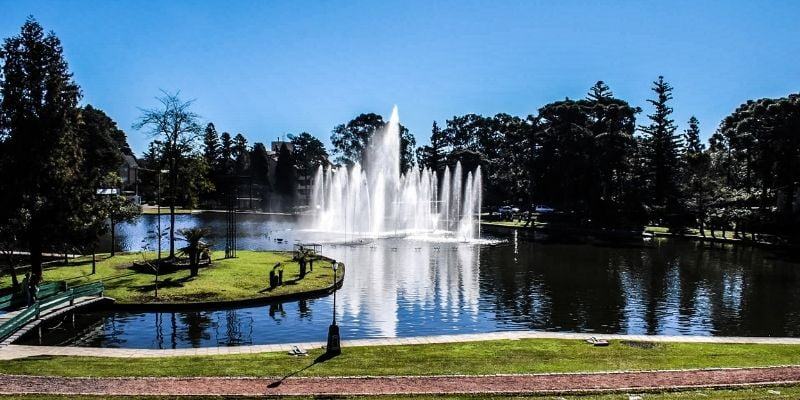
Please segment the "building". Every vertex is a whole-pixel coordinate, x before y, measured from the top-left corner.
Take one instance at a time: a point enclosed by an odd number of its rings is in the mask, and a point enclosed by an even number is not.
[[[130,154],[123,154],[123,159],[118,172],[121,178],[120,193],[128,199],[136,204],[140,204],[141,199],[138,192],[139,174],[139,165],[134,155]]]

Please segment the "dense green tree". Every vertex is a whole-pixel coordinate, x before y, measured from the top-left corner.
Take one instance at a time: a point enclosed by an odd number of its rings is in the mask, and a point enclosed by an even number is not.
[[[572,100],[563,100],[546,105],[540,109],[537,116],[539,127],[536,137],[537,152],[535,156],[534,195],[538,203],[547,204],[562,210],[571,210],[587,215],[589,209],[587,188],[592,184],[594,168],[592,161],[593,134],[589,127],[589,116],[579,102]]]
[[[530,154],[526,151],[529,144],[530,132],[529,126],[525,120],[516,116],[501,113],[494,116],[490,121],[490,125],[492,132],[490,136],[493,140],[481,145],[483,155],[487,162],[482,166],[484,174],[487,178],[485,184],[489,193],[486,197],[486,203],[497,203],[499,198],[521,206],[530,202],[530,180],[527,174]]]
[[[278,196],[277,201],[277,207],[282,210],[289,210],[294,204],[296,189],[295,161],[291,151],[286,143],[282,143],[278,153],[275,175],[276,173],[275,191]]]
[[[238,176],[243,176],[249,173],[248,172],[250,163],[250,152],[248,148],[246,139],[240,132],[232,139],[231,155],[233,158],[234,174]]]
[[[362,161],[364,153],[373,134],[385,125],[382,116],[372,113],[367,114],[361,114],[346,124],[342,124],[335,127],[332,132],[331,138],[331,142],[334,148],[333,152],[336,157],[336,162],[349,166]]]
[[[653,113],[647,116],[650,121],[650,125],[643,125],[639,127],[643,135],[643,152],[645,159],[645,166],[649,193],[653,205],[658,209],[662,209],[667,214],[675,212],[679,209],[680,193],[678,188],[680,169],[680,157],[682,142],[680,135],[675,133],[677,129],[670,117],[674,110],[667,104],[672,98],[672,86],[665,81],[662,75],[653,84],[652,89],[657,98],[647,100],[654,108]],[[664,217],[663,213],[659,217]]]
[[[97,206],[100,212],[95,212],[95,215],[106,215],[108,218],[108,224],[102,224],[94,233],[95,236],[103,235],[106,231],[110,232],[111,245],[110,252],[111,256],[115,256],[116,246],[116,227],[117,223],[134,222],[141,214],[141,207],[122,196],[116,195],[102,196],[99,201]]]
[[[729,185],[734,189],[742,190],[758,197],[758,204],[764,214],[770,206],[777,206],[779,218],[776,222],[784,227],[799,220],[798,213],[793,207],[800,182],[800,114],[800,95],[793,94],[783,98],[773,99],[766,98],[745,103],[723,120],[714,144],[719,150],[717,155],[733,167],[727,177]]]
[[[234,159],[233,154],[233,140],[228,132],[222,132],[220,139],[221,147],[220,151],[221,163],[225,167]]]
[[[599,80],[590,90],[586,100],[565,100],[549,104],[540,109],[537,117],[528,117],[534,134],[525,148],[534,154],[531,167],[535,202],[551,205],[559,209],[571,210],[600,224],[620,224],[638,221],[642,212],[631,168],[635,164],[636,144],[633,135],[635,128],[635,116],[641,110],[620,99],[614,98],[608,86]]]
[[[641,112],[640,108],[632,106],[624,100],[615,98],[607,85],[599,80],[590,90],[586,102],[581,102],[588,115],[588,127],[591,132],[593,140],[591,154],[592,164],[596,165],[592,172],[593,179],[591,186],[587,187],[589,191],[592,219],[604,223],[611,223],[627,217],[627,221],[634,221],[642,214],[641,203],[641,193],[632,173],[636,152],[636,142],[633,136],[636,128],[636,115]]]
[[[77,132],[84,154],[84,159],[81,166],[81,185],[88,188],[117,188],[121,186],[119,171],[124,155],[132,155],[124,133],[111,118],[102,111],[88,105],[81,110]],[[82,202],[83,206],[79,211],[84,214],[79,218],[84,223],[75,223],[71,238],[84,238],[73,244],[81,248],[91,245],[93,251],[96,238],[110,231],[111,235],[111,255],[115,254],[115,227],[117,223],[133,221],[140,213],[140,208],[121,195],[95,195],[87,192]]]
[[[173,94],[162,91],[162,96],[156,98],[160,104],[159,108],[141,109],[142,114],[139,119],[133,126],[137,129],[146,129],[152,137],[160,137],[161,152],[161,158],[165,167],[169,170],[167,188],[170,212],[170,223],[169,234],[170,248],[169,257],[173,258],[175,254],[175,207],[178,200],[179,185],[184,181],[197,178],[191,171],[187,171],[186,165],[191,160],[193,165],[200,165],[195,158],[197,143],[201,136],[203,130],[198,122],[199,116],[190,110],[194,101],[185,101],[181,100],[178,93]],[[190,174],[184,177],[180,174]]]
[[[443,169],[445,165],[446,147],[444,133],[434,120],[432,127],[430,141],[430,145],[426,145],[422,146],[417,149],[417,164],[422,168],[428,168],[433,171],[437,172]]]
[[[248,152],[247,139],[239,132],[232,140],[231,151],[231,155],[233,159],[238,159]]]
[[[453,151],[464,150],[469,150],[484,154],[487,150],[495,147],[497,143],[494,130],[492,128],[492,122],[491,118],[475,114],[467,114],[462,116],[455,116],[446,121],[446,126],[443,131],[444,141],[449,148]]]
[[[719,203],[720,199],[717,195],[720,187],[719,183],[711,174],[711,154],[706,152],[700,138],[699,121],[693,115],[688,122],[688,127],[684,132],[685,149],[683,157],[686,170],[682,180],[684,186],[683,190],[686,194],[688,208],[702,236],[705,236],[706,225],[710,218],[709,211],[712,206]]]
[[[684,132],[684,139],[685,149],[684,151],[685,157],[691,157],[704,152],[705,147],[700,138],[699,120],[695,116],[691,116],[688,122],[688,128]]]
[[[374,133],[386,125],[382,116],[372,113],[361,114],[346,124],[342,124],[335,127],[332,132],[331,139],[336,162],[350,166],[357,162],[361,163],[367,148]],[[414,150],[416,142],[409,130],[401,124],[400,129],[400,161],[401,171],[404,172],[414,165]]]
[[[251,162],[250,165],[250,175],[254,182],[263,185],[269,185],[269,156],[266,147],[263,143],[256,142],[253,146],[250,157]]]
[[[82,225],[82,200],[91,195],[94,189],[82,186],[80,168],[85,157],[77,132],[79,117],[78,102],[81,96],[79,87],[74,82],[64,59],[61,41],[52,33],[45,34],[43,29],[33,18],[29,18],[22,27],[19,35],[5,39],[0,55],[3,65],[0,77],[0,140],[2,144],[0,158],[0,191],[3,195],[0,213],[0,224],[16,217],[20,217],[19,240],[27,244],[33,273],[41,275],[42,252],[45,246],[70,240],[68,236],[74,224]]]
[[[221,148],[219,136],[213,123],[208,123],[204,131],[203,140],[203,155],[209,167],[216,168],[220,161],[222,154],[222,148]]]
[[[125,133],[118,128],[116,123],[102,111],[88,105],[81,109],[77,134],[84,150],[84,158],[82,168],[85,172],[82,176],[92,187],[99,188],[98,184],[104,179],[106,174],[111,172],[116,173],[123,160],[123,154],[131,154],[126,139]]]
[[[328,165],[328,153],[321,141],[306,131],[296,136],[290,135],[288,136],[292,144],[293,150],[293,155],[296,171],[306,184],[310,184],[312,178],[316,171],[320,166],[324,167]]]

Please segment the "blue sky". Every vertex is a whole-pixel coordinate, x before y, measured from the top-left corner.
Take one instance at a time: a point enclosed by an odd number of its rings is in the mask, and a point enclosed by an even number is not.
[[[784,96],[800,87],[800,1],[312,1],[57,1],[0,0],[0,38],[15,35],[29,13],[61,38],[69,65],[84,93],[83,102],[105,110],[128,134],[130,144],[140,154],[150,139],[131,128],[142,108],[154,107],[159,90],[181,91],[183,97],[196,99],[194,110],[222,131],[244,134],[251,142],[267,142],[285,134],[308,131],[329,144],[330,129],[365,111],[387,116],[397,103],[402,121],[423,144],[429,141],[431,123],[466,113],[492,115],[501,111],[525,117],[551,101],[583,97],[593,82],[604,79],[616,95],[649,112],[650,82],[662,74],[674,87],[674,115],[682,130],[691,114],[699,117],[705,138],[736,107],[748,99]]]

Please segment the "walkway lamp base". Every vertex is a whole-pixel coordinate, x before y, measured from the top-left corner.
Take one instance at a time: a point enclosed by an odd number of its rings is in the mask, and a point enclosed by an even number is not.
[[[326,356],[333,356],[341,354],[339,327],[335,324],[330,324],[327,339]]]

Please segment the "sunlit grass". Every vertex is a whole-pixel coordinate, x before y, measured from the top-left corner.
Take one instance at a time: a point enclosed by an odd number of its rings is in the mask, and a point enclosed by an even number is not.
[[[578,340],[534,339],[395,346],[345,347],[341,356],[314,365],[314,358],[323,353],[321,349],[309,350],[310,356],[303,358],[290,357],[284,352],[209,356],[148,358],[40,357],[0,362],[0,373],[66,376],[281,376],[296,372],[300,376],[413,375],[527,373],[674,369],[724,367],[743,367],[800,364],[800,346],[794,345],[685,343],[663,343],[651,348],[631,347],[614,340],[609,347],[595,347]]]
[[[281,252],[237,251],[237,258],[224,260],[222,251],[212,252],[212,266],[201,268],[198,277],[190,277],[188,268],[159,276],[159,297],[155,299],[155,274],[131,268],[134,261],[142,262],[146,258],[152,261],[155,257],[155,253],[130,253],[118,254],[112,257],[108,254],[97,255],[96,273],[92,275],[91,256],[85,256],[72,260],[66,265],[46,267],[44,271],[44,281],[66,281],[71,287],[95,281],[103,281],[106,288],[105,295],[115,299],[119,303],[222,301],[295,294],[324,288],[333,284],[333,271],[329,262],[320,260],[314,262],[314,270],[299,281],[299,264],[291,260],[291,253]],[[277,262],[282,264],[284,284],[269,291],[269,272]],[[7,287],[11,285],[10,276],[2,276],[0,280],[0,286]]]

